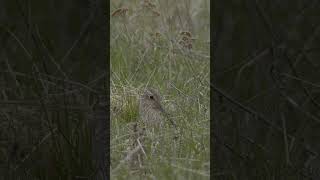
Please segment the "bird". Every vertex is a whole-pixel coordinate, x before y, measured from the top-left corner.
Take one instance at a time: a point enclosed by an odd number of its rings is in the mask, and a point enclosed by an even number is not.
[[[161,103],[162,99],[161,96],[157,90],[153,88],[146,88],[142,95],[140,97],[139,106],[139,110],[140,122],[144,124],[145,128],[155,128],[162,127],[165,119],[169,119],[171,123],[176,129],[176,125],[169,116],[169,115],[164,109]]]
[[[176,124],[169,118],[169,114],[165,111],[162,105],[162,98],[160,94],[157,89],[151,88],[146,88],[143,92],[139,97],[139,116],[136,123],[134,124],[133,129],[135,136],[133,137],[132,152],[136,152],[131,154],[132,158],[131,165],[133,167],[143,166],[143,162],[146,156],[150,155],[146,149],[146,141],[147,139],[151,140],[151,143],[154,148],[159,143],[157,137],[159,134],[159,130],[163,129],[163,124],[164,126],[165,119],[169,119],[172,124],[176,129]]]

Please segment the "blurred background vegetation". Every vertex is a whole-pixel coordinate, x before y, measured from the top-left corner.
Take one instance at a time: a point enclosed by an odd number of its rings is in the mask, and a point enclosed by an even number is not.
[[[107,31],[105,11],[106,5],[100,1],[14,1],[4,0],[0,2],[0,118],[0,179],[12,180],[21,179],[106,179],[107,173],[106,165],[107,147],[107,107],[104,103],[107,92],[106,79],[106,60]]]
[[[214,158],[213,162],[214,170],[211,174],[217,179],[320,179],[320,159],[319,155],[320,149],[319,143],[320,107],[319,40],[320,36],[319,1],[315,0],[278,0],[274,1],[260,0],[215,1],[212,11],[213,15],[214,36],[213,49],[213,71],[214,117]]]
[[[210,38],[209,0],[198,1],[186,0],[180,1],[158,0],[140,0],[124,1],[112,0],[110,8],[110,28],[111,96],[111,179],[209,179],[210,157],[209,138],[209,100],[210,94],[209,90]],[[138,98],[143,88],[147,85],[158,89],[163,97],[164,108],[169,112],[179,128],[180,134],[177,140],[173,139],[174,135],[173,128],[168,125],[157,135],[160,140],[155,156],[147,156],[144,166],[138,170],[132,170],[126,160],[127,154],[132,151],[130,139],[133,135],[132,124],[138,120]]]

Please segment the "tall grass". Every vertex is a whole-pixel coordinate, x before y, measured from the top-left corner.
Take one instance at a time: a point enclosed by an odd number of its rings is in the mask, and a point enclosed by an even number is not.
[[[209,179],[210,154],[209,141],[209,63],[209,38],[209,0],[199,1],[120,1],[112,0],[111,5],[111,40],[110,44],[111,80],[111,179],[139,179],[143,178],[160,179]],[[131,151],[132,123],[139,120],[138,107],[138,98],[144,86],[151,86],[158,89],[163,97],[163,105],[178,126],[178,139],[172,138],[177,134],[168,123],[159,133],[153,135],[159,140],[155,148],[150,143],[146,145],[147,150],[156,149],[156,153],[152,155],[148,153],[145,159],[143,168],[137,171],[130,168],[126,156]]]
[[[96,36],[100,38],[102,33],[98,31],[86,31],[85,36],[79,35],[75,31],[81,31],[80,26],[84,23],[80,17],[86,17],[89,9],[84,8],[80,9],[83,14],[79,15],[77,8],[86,6],[84,5],[79,6],[73,2],[54,5],[49,3],[29,3],[12,2],[2,3],[5,9],[10,9],[8,12],[4,11],[4,17],[8,16],[8,23],[2,22],[0,32],[6,40],[1,40],[2,51],[0,62],[0,170],[0,179],[10,180],[25,179],[41,180],[60,179],[66,180],[77,179],[98,179],[105,175],[106,170],[99,167],[104,165],[107,148],[100,139],[106,140],[107,124],[107,107],[104,99],[106,91],[104,75],[106,70],[104,66],[98,66],[102,51],[95,47]],[[85,21],[88,26],[95,23],[96,17]],[[56,16],[56,9],[62,6],[60,16]],[[63,26],[59,26],[54,23],[62,21]],[[50,13],[54,11],[54,16]],[[105,61],[101,62],[105,66]]]

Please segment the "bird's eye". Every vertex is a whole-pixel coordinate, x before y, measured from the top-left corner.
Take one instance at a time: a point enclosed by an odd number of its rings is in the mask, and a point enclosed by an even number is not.
[[[154,99],[154,98],[151,94],[149,97],[150,99]]]

